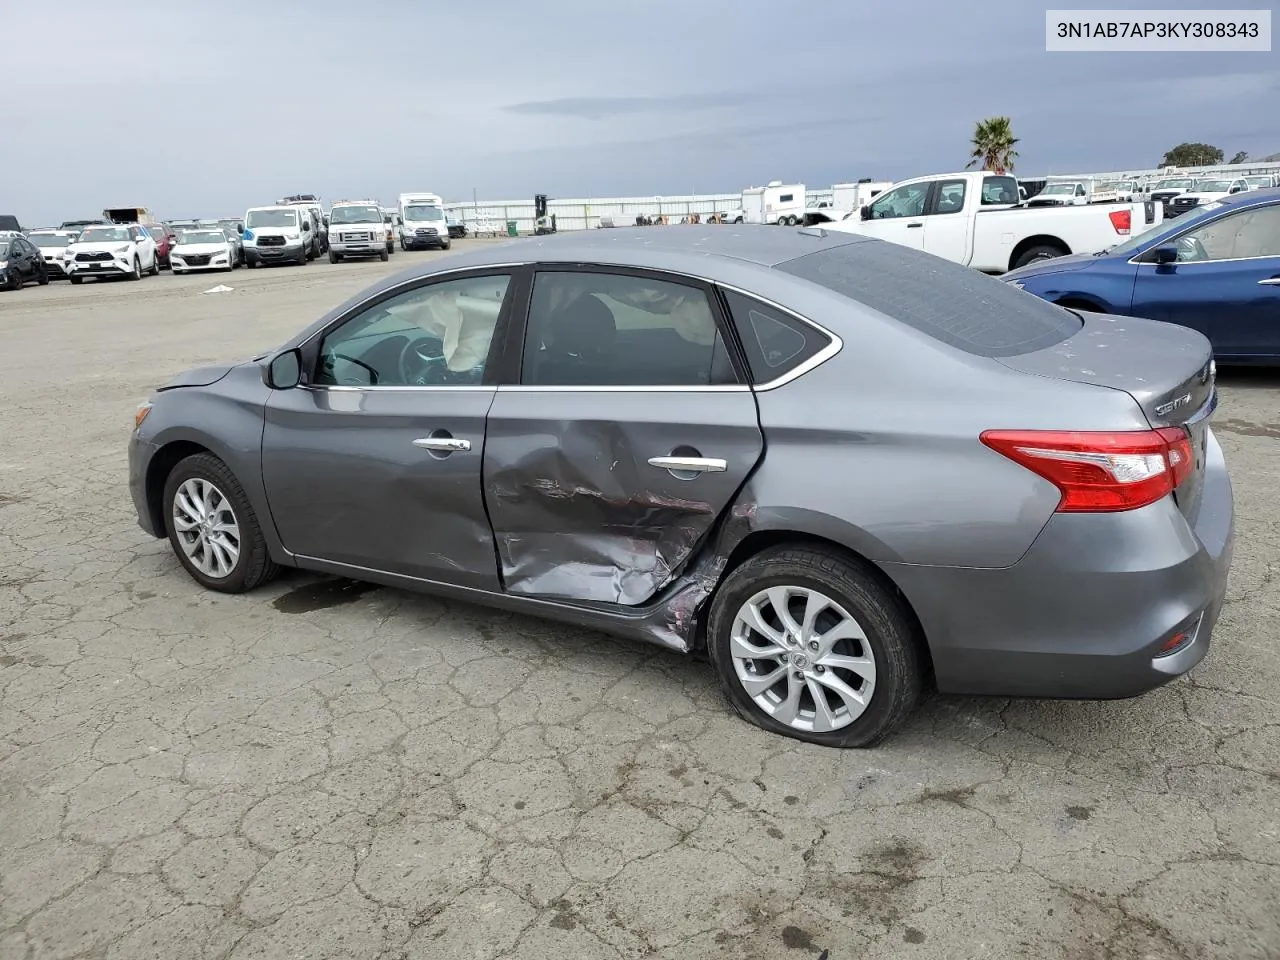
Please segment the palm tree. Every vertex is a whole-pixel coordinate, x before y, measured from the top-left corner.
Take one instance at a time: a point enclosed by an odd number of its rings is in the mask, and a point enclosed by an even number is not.
[[[1014,160],[1019,154],[1012,148],[1019,140],[1012,135],[1010,118],[1002,116],[985,119],[977,123],[972,141],[973,149],[970,162],[966,164],[966,169],[981,163],[983,169],[1003,174],[1014,169]]]

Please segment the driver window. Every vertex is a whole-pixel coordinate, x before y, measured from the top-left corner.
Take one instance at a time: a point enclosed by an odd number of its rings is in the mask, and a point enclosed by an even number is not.
[[[1178,262],[1196,262],[1266,257],[1280,257],[1280,204],[1241,211],[1200,226],[1181,237],[1178,243]]]
[[[481,385],[494,332],[510,283],[510,275],[502,274],[455,279],[421,286],[381,302],[354,315],[322,339],[314,384],[352,387]]]
[[[882,219],[912,217],[923,215],[930,185],[926,182],[905,185],[884,193],[871,204],[871,219]]]

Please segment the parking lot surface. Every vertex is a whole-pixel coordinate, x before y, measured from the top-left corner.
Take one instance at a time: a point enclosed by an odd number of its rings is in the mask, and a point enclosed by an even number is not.
[[[0,295],[0,931],[0,958],[556,958],[912,958],[1263,958],[1280,956],[1280,507],[1280,374],[1225,372],[1217,428],[1235,478],[1239,536],[1228,601],[1209,658],[1190,676],[1135,701],[1078,703],[932,698],[903,733],[874,751],[830,751],[767,735],[730,715],[704,663],[561,626],[386,589],[293,574],[245,597],[203,592],[168,551],[137,528],[126,486],[125,446],[137,402],[182,368],[264,352],[379,276],[436,255],[398,253],[391,260],[36,288]]]

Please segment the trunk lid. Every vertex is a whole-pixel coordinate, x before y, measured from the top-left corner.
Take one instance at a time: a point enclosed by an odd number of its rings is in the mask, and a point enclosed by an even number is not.
[[[1128,393],[1138,404],[1152,427],[1183,426],[1190,432],[1195,461],[1195,471],[1175,490],[1174,497],[1182,513],[1193,522],[1197,514],[1202,486],[1206,435],[1216,404],[1216,372],[1210,343],[1202,334],[1185,327],[1143,319],[1080,312],[1084,324],[1078,334],[1050,348],[1018,356],[999,358],[999,362],[1022,373],[1107,387]]]

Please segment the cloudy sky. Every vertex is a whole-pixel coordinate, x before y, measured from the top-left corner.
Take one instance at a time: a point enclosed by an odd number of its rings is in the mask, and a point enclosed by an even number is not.
[[[5,173],[0,209],[29,224],[96,215],[107,205],[145,205],[160,217],[226,216],[293,191],[394,200],[401,190],[432,190],[454,200],[526,198],[536,192],[565,197],[731,192],[776,178],[820,187],[865,176],[889,180],[964,167],[975,120],[1007,114],[1022,142],[1015,172],[1026,176],[1151,165],[1178,141],[1204,141],[1257,156],[1279,151],[1280,54],[1045,53],[1043,5],[1020,0],[904,0],[877,4],[826,0],[364,0],[166,0],[41,0],[9,5],[5,13],[7,97],[0,151]],[[1217,7],[1166,0],[1131,7]]]

